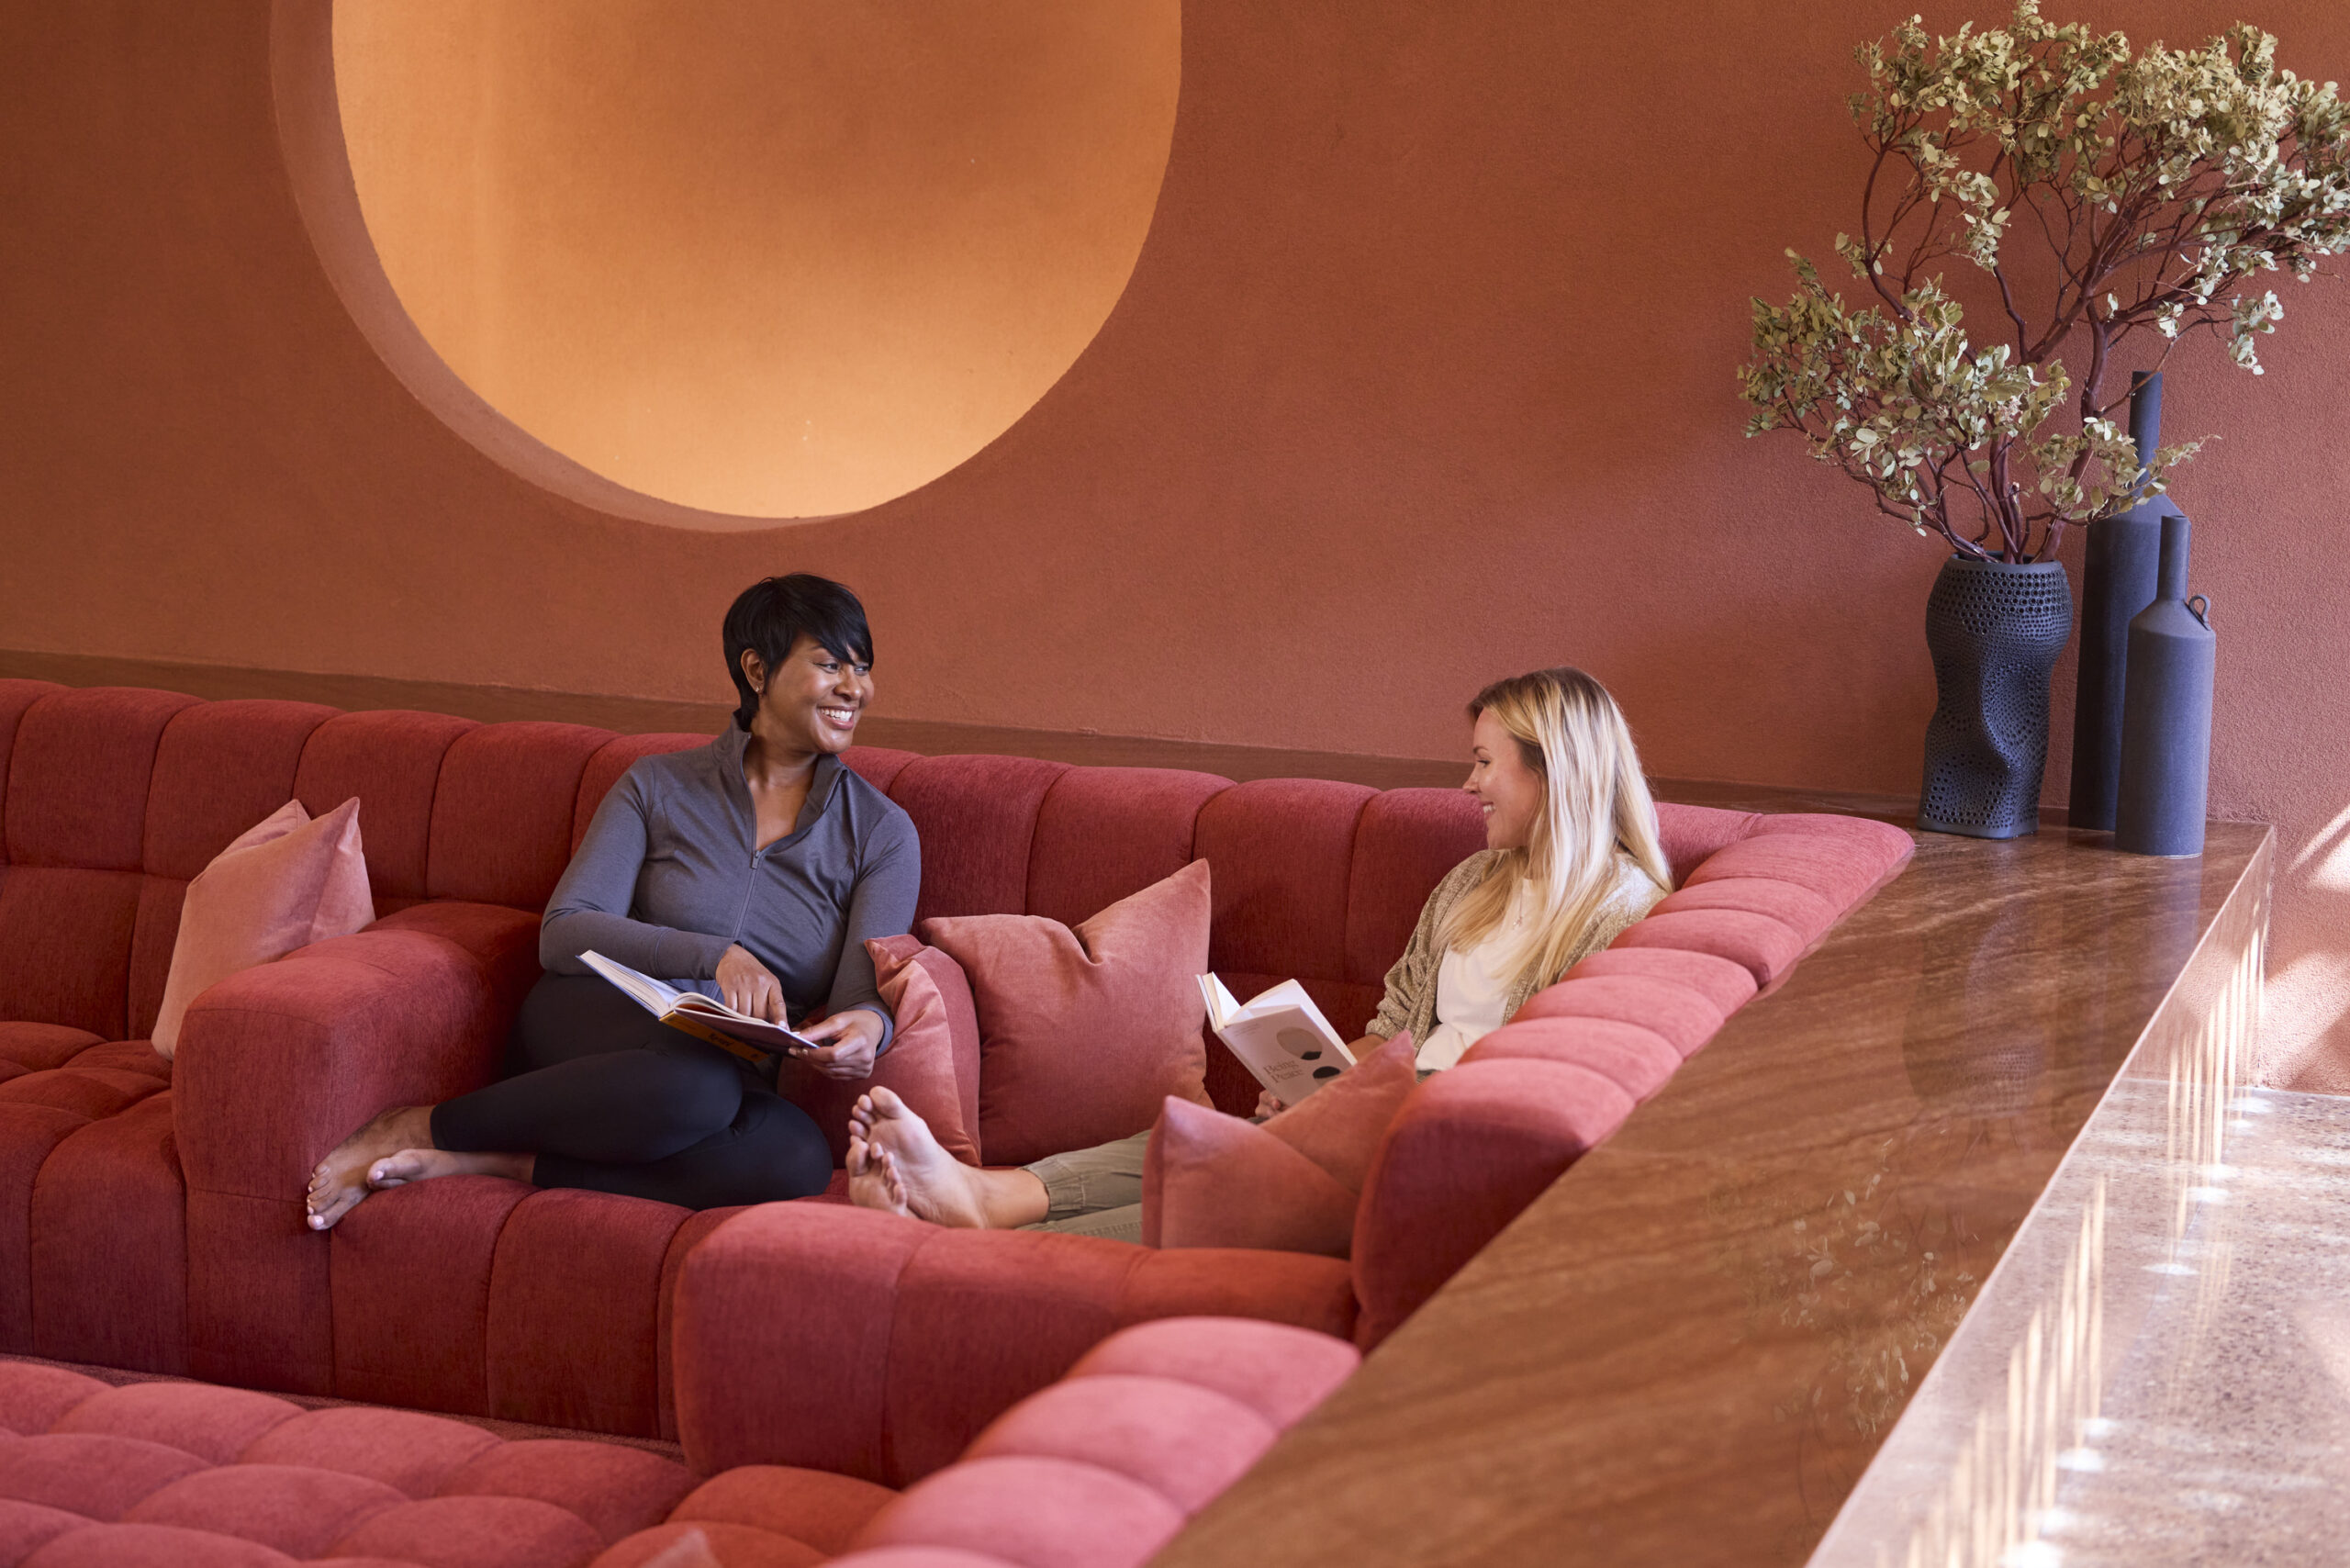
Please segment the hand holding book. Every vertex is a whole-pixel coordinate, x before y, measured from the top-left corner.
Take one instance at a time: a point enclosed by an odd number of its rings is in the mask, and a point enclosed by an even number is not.
[[[1298,981],[1292,980],[1270,988],[1245,1004],[1237,1003],[1216,975],[1198,976],[1211,1028],[1283,1106],[1293,1106],[1355,1062],[1351,1052]]]
[[[739,1014],[772,1024],[787,1025],[786,1008],[780,984],[776,976],[738,943],[728,946],[716,967],[714,977],[723,1002]]]
[[[798,1055],[824,1048],[817,1042],[778,1023],[755,1016],[699,992],[680,991],[590,950],[581,954],[581,960],[663,1022],[754,1062],[772,1054]]]
[[[788,1048],[786,1053],[814,1072],[845,1081],[870,1078],[885,1030],[878,1015],[864,1008],[852,1008],[811,1023],[803,1023],[796,1032],[810,1043],[805,1048]],[[739,944],[729,946],[717,966],[714,977],[725,1004],[740,1015],[780,1025],[789,1025],[780,983],[770,970]]]

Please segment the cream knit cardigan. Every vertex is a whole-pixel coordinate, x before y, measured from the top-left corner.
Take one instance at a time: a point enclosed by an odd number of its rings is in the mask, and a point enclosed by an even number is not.
[[[1366,1031],[1371,1035],[1389,1038],[1408,1028],[1416,1041],[1425,1042],[1435,1024],[1438,973],[1443,956],[1436,935],[1450,909],[1483,880],[1502,852],[1487,850],[1475,853],[1448,873],[1427,900],[1405,951],[1386,975],[1384,996]],[[1565,967],[1605,948],[1666,895],[1629,856],[1617,853],[1616,886]],[[1524,979],[1513,985],[1505,999],[1505,1022],[1513,1017],[1533,992],[1557,979]]]

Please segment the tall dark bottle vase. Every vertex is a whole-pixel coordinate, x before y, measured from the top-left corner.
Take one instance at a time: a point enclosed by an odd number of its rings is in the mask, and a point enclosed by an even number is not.
[[[2130,622],[2154,599],[2162,518],[2177,510],[2164,498],[2152,498],[2121,513],[2092,522],[2087,530],[2069,811],[2070,826],[2104,831],[2114,828],[2119,786]],[[2131,426],[2142,465],[2150,464],[2159,445],[2162,375],[2140,373],[2132,377]]]
[[[2217,639],[2208,622],[2208,601],[2187,594],[2190,526],[2185,515],[2174,512],[2163,521],[2157,597],[2131,624],[2115,846],[2127,852],[2154,856],[2192,857],[2203,850]]]
[[[1943,566],[1929,596],[1926,632],[1937,681],[1937,706],[1927,729],[1919,825],[1930,830],[1985,838],[2011,838],[2035,833],[2047,750],[2050,672],[2070,636],[2072,608],[2068,584],[2060,563],[2008,564],[1953,555]]]

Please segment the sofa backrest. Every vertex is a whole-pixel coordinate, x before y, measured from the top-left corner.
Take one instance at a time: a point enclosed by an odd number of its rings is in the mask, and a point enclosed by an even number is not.
[[[482,724],[448,715],[399,711],[342,713],[313,704],[265,701],[204,702],[177,693],[0,680],[0,1018],[62,1024],[109,1037],[143,1036],[161,1000],[185,884],[236,835],[292,798],[318,814],[355,795],[378,913],[436,899],[541,909],[604,793],[638,757],[707,744],[691,734],[620,735],[585,726],[536,722]],[[860,746],[849,763],[907,810],[923,835],[923,915],[1027,912],[1075,923],[1204,854],[1216,867],[1214,964],[1242,994],[1295,974],[1342,1026],[1358,1026],[1375,1004],[1380,980],[1433,879],[1476,844],[1475,815],[1443,791],[1377,791],[1326,781],[1281,780],[1239,785],[1211,774],[1161,769],[1093,768],[1009,756],[933,756]],[[1215,1051],[1226,1101],[1254,1101],[1245,1072]]]
[[[371,885],[380,914],[435,897],[484,897],[529,904],[547,857],[561,868],[576,765],[543,843],[532,843],[527,789],[514,789],[516,731],[547,732],[520,748],[540,754],[610,739],[601,732],[555,725],[484,726],[446,715],[393,712],[341,714],[320,705],[275,701],[203,702],[183,695],[134,689],[66,689],[40,681],[0,681],[0,1017],[65,1025],[112,1038],[144,1037],[161,1002],[185,884],[232,839],[292,798],[317,815],[358,794]],[[484,729],[504,734],[460,745]],[[519,781],[540,783],[525,763]]]

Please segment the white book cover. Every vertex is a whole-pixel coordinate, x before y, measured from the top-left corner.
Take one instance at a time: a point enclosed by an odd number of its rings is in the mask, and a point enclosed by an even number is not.
[[[1216,975],[1198,976],[1211,1027],[1265,1088],[1289,1107],[1296,1104],[1355,1061],[1349,1051],[1297,980],[1281,982],[1244,1004],[1237,1002]]]
[[[680,1016],[739,1040],[778,1052],[795,1047],[818,1048],[817,1044],[785,1027],[755,1018],[698,991],[681,991],[590,950],[581,953],[581,961],[634,1000],[648,1012],[666,1022]]]

